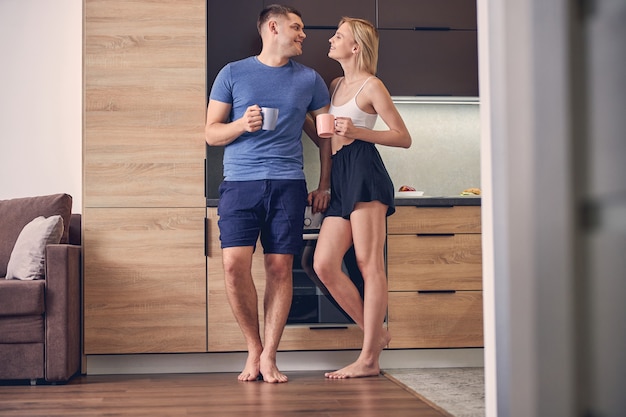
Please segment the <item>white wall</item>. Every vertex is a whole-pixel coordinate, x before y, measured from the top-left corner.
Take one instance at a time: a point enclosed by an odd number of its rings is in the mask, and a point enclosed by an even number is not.
[[[73,212],[82,213],[82,0],[0,0],[0,50],[2,54],[0,69],[0,136],[0,199],[5,199],[65,192],[73,196]]]

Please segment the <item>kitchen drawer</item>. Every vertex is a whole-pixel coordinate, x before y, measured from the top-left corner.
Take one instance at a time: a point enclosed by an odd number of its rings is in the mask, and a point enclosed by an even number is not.
[[[388,218],[387,231],[388,234],[444,233],[481,233],[481,206],[475,206],[429,207],[413,206],[403,206],[396,208],[396,213]]]
[[[387,241],[387,262],[389,291],[446,290],[482,290],[482,261],[481,234],[425,235],[414,235],[389,235]]]
[[[449,293],[397,292],[389,293],[388,328],[392,337],[389,348],[460,348],[483,347],[482,292],[478,291],[458,291]]]
[[[350,324],[324,328],[298,324],[289,324],[284,329],[278,351],[307,350],[332,350],[355,349],[361,348],[363,340],[363,332],[357,325]],[[225,290],[213,290],[210,295],[209,306],[208,352],[230,352],[247,350],[245,339],[235,320],[228,304]],[[259,327],[262,335],[264,329],[262,319]],[[261,318],[264,312],[260,311]]]
[[[363,332],[356,324],[344,325],[338,325],[324,328],[305,325],[296,325],[288,324],[284,330],[279,347],[279,351],[299,350],[332,350],[361,349],[363,342]]]

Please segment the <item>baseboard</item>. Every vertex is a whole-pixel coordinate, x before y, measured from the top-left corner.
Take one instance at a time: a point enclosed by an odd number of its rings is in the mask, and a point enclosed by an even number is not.
[[[87,375],[126,374],[180,373],[239,372],[242,368],[247,355],[243,352],[227,353],[154,354],[104,355],[87,355],[85,370]],[[381,369],[420,368],[471,367],[484,367],[483,348],[474,349],[432,349],[384,350],[381,356]],[[285,371],[326,370],[339,369],[357,358],[359,351],[353,351],[313,351],[279,352],[277,357],[279,369]]]

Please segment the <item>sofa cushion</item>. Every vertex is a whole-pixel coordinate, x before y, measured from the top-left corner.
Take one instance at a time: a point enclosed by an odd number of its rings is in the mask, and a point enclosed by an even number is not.
[[[24,227],[17,239],[8,263],[6,279],[13,279],[28,280],[43,279],[45,272],[45,257],[46,245],[59,244],[63,230],[63,221],[60,215],[55,215],[47,218],[40,216],[34,219]]]
[[[54,194],[51,195],[21,198],[6,200],[0,200],[0,229],[1,233],[0,242],[0,277],[5,276],[8,262],[15,243],[24,226],[39,216],[48,217],[54,215],[59,215],[63,218],[64,228],[60,243],[68,243],[69,228],[72,205],[72,197],[68,194]]]
[[[36,315],[44,314],[45,308],[44,296],[45,292],[45,281],[40,280],[32,281],[6,280],[0,279],[0,317],[7,316]]]
[[[44,378],[44,368],[42,365],[44,362],[44,343],[29,343],[27,344],[0,344],[0,373],[0,379],[14,380],[23,379],[37,379]]]
[[[0,344],[11,343],[41,343],[45,341],[44,324],[44,319],[42,315],[34,315],[30,316],[22,316],[0,317]]]

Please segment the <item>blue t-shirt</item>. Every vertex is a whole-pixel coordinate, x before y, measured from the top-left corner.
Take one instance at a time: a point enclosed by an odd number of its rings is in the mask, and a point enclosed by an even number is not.
[[[268,179],[304,179],[303,164],[302,129],[307,112],[323,108],[330,103],[328,90],[321,76],[312,69],[292,60],[282,67],[270,67],[260,62],[257,57],[251,57],[227,64],[218,74],[211,90],[210,99],[231,104],[230,121],[241,118],[249,106],[256,104],[262,107],[279,108],[277,125],[274,131],[259,130],[253,133],[246,132],[225,147],[223,163],[225,180],[234,181],[242,181]]]

